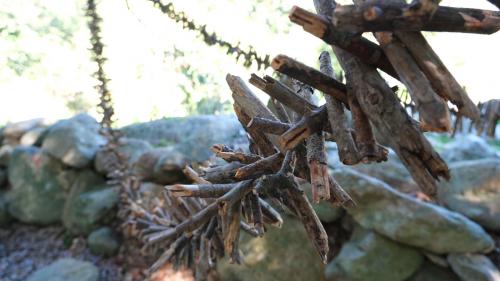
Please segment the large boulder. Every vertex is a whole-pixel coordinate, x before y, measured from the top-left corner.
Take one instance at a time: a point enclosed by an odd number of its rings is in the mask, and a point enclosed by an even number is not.
[[[495,248],[492,238],[477,224],[462,215],[432,204],[423,202],[395,190],[383,182],[350,169],[344,169],[338,171],[334,171],[333,175],[344,189],[350,194],[357,203],[357,207],[348,209],[348,213],[360,224],[365,228],[372,229],[385,236],[402,243],[422,248],[435,253],[452,253],[487,252]]]
[[[51,264],[40,269],[36,271],[28,277],[27,281],[97,281],[99,280],[99,272],[98,268],[89,262],[81,261],[70,258],[64,258],[56,261]]]
[[[59,121],[50,127],[43,141],[42,147],[52,156],[60,160],[66,165],[77,168],[83,168],[90,165],[100,147],[106,143],[105,138],[99,134],[99,125],[95,119],[86,114],[80,114],[68,119]]]
[[[7,167],[9,163],[10,159],[10,157],[14,148],[14,146],[10,145],[4,145],[0,147],[0,167]]]
[[[316,204],[316,203],[312,204],[313,208],[321,222],[326,223],[330,223],[334,222],[340,218],[341,218],[344,213],[343,209],[341,207],[335,206],[331,203],[326,201],[322,201]],[[312,202],[312,187],[309,182],[305,182],[300,186],[307,196],[310,202]]]
[[[133,166],[139,159],[141,155],[148,151],[154,148],[146,141],[137,139],[121,138],[119,142],[118,146],[115,151],[111,151],[106,147],[101,148],[97,153],[95,159],[94,164],[96,171],[104,175],[107,175],[112,172],[118,168],[117,164],[119,161],[117,153],[127,161],[129,167],[133,167]]]
[[[440,154],[445,161],[449,163],[453,162],[466,160],[470,160],[499,157],[499,153],[489,145],[484,139],[479,137],[475,135],[470,134],[460,138],[456,138],[454,142],[450,142],[444,146],[444,150]]]
[[[174,150],[183,155],[190,162],[201,162],[207,160],[212,154],[209,148],[214,144],[219,143],[230,144],[246,148],[248,143],[245,136],[245,133],[237,119],[233,116],[220,115],[218,116],[196,116],[181,118],[169,118],[138,124],[127,126],[121,129],[126,137],[146,140],[154,146],[175,146]]]
[[[157,148],[146,152],[139,158],[134,167],[135,174],[145,181],[149,181],[161,184],[168,184],[177,183],[186,178],[182,170],[189,161],[186,159],[185,155],[176,150],[174,146],[171,147]]]
[[[115,255],[117,253],[120,246],[117,236],[110,227],[103,227],[94,231],[88,236],[87,240],[89,248],[92,253],[96,255],[102,256],[106,256],[106,257]]]
[[[458,276],[452,271],[449,268],[438,266],[436,264],[426,261],[416,273],[410,278],[406,281],[456,281],[460,280]]]
[[[113,188],[107,187],[105,179],[100,175],[90,170],[85,170],[78,173],[66,201],[62,218],[63,224],[72,234],[87,234],[96,228],[106,218],[110,215],[112,210],[118,202],[118,192]]]
[[[14,149],[9,162],[8,177],[11,187],[8,194],[10,199],[9,210],[13,217],[25,223],[48,224],[54,223],[60,220],[64,204],[67,194],[67,187],[64,178],[65,172],[61,163],[57,160],[43,152],[39,148],[18,146]]]
[[[485,227],[492,230],[500,231],[500,159],[483,159],[457,162],[450,165],[452,176],[450,181],[441,183],[438,189],[438,200],[443,203],[446,207],[465,215]]]
[[[481,255],[469,254],[451,254],[448,256],[448,260],[454,272],[459,276],[461,280],[466,281],[496,281],[500,280],[500,272],[498,268],[485,256]]]
[[[302,224],[292,217],[285,217],[283,226],[280,230],[271,226],[262,238],[256,238],[250,237],[245,233],[240,240],[240,249],[243,254],[243,263],[240,265],[230,264],[226,258],[218,263],[218,270],[223,280],[242,281],[278,281],[301,280],[321,280],[322,278],[324,267],[312,244],[309,240]]]
[[[27,146],[41,146],[46,135],[47,135],[48,131],[46,127],[37,127],[35,128],[30,130],[23,135],[20,139],[20,145]]]
[[[341,250],[337,257],[326,267],[325,274],[327,280],[383,281],[402,281],[411,276],[421,265],[424,259],[423,255],[413,248],[399,244],[381,236],[372,231],[358,227],[354,231],[350,240],[342,246]]]
[[[44,127],[46,122],[44,119],[39,118],[13,123],[7,124],[4,128],[2,133],[4,138],[4,141],[9,144],[17,145],[22,136],[29,131],[34,129],[38,127]]]

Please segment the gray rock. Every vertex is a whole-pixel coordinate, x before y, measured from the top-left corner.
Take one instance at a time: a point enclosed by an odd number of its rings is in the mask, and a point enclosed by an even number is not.
[[[146,152],[154,148],[147,142],[143,140],[135,139],[122,138],[116,151],[123,157],[127,160],[129,167],[133,167],[133,166],[138,160],[141,155]],[[110,152],[105,146],[97,152],[94,163],[95,168],[100,174],[106,175],[116,169],[116,164],[118,160],[115,153]]]
[[[486,256],[474,254],[451,254],[448,256],[448,260],[454,272],[459,276],[461,280],[466,281],[496,281],[500,280],[500,272],[490,260]]]
[[[27,132],[36,128],[44,126],[45,121],[40,118],[29,120],[8,124],[7,124],[3,130],[3,135],[7,143],[14,145],[18,144],[18,142],[23,135]]]
[[[13,146],[9,145],[4,145],[0,147],[0,167],[7,167],[9,163],[10,159],[10,157],[14,148]]]
[[[411,276],[421,265],[424,260],[423,255],[413,248],[399,244],[381,236],[372,231],[363,229],[359,227],[355,229],[349,242],[345,243],[337,257],[326,267],[325,274],[327,280],[345,280],[368,281],[402,281]]]
[[[484,159],[482,160],[476,160],[456,162],[449,166],[452,176],[450,182],[442,182],[438,189],[438,200],[443,203],[446,207],[462,214],[470,218],[485,227],[496,231],[500,231],[500,159]]]
[[[86,234],[97,228],[100,222],[109,215],[111,210],[114,208],[118,201],[118,192],[113,188],[107,187],[105,180],[102,176],[90,170],[84,170],[78,174],[76,179],[73,184],[65,204],[62,218],[63,224],[72,234]]]
[[[410,278],[406,281],[456,281],[460,278],[452,271],[448,268],[438,266],[430,262],[425,262],[421,268]]]
[[[86,114],[80,114],[68,119],[59,121],[50,127],[44,139],[42,146],[50,155],[62,161],[66,165],[77,168],[83,168],[88,166],[93,160],[99,148],[105,144],[106,140],[98,133],[99,125],[96,120]]]
[[[445,161],[449,163],[458,161],[469,160],[481,159],[488,158],[497,158],[500,156],[496,150],[489,146],[487,142],[483,139],[475,135],[467,135],[460,138],[456,138],[456,140],[445,145],[442,153],[439,153]]]
[[[374,164],[359,164],[351,167],[354,169],[362,173],[376,178],[383,181],[399,191],[406,193],[413,193],[420,190],[416,184],[413,180],[407,169],[398,161],[394,161],[392,157],[388,161]]]
[[[67,195],[66,188],[60,176],[64,174],[63,166],[60,162],[35,147],[26,147],[18,146],[13,151],[9,162],[8,177],[11,187],[9,194],[10,199],[9,210],[13,217],[25,223],[48,224],[54,223],[60,221],[64,203]]]
[[[60,259],[51,264],[40,269],[36,271],[28,277],[27,281],[95,281],[99,281],[99,272],[98,268],[89,262],[81,261],[70,258],[63,258],[65,259]]]
[[[186,178],[182,170],[188,161],[183,154],[178,151],[173,147],[167,147],[165,148],[158,148],[148,151],[141,155],[141,156],[134,167],[135,174],[145,181],[149,181],[161,184],[169,184],[176,183]]]
[[[96,255],[109,257],[115,255],[118,251],[120,245],[118,239],[116,235],[111,228],[107,227],[103,227],[94,231],[89,235],[87,239],[89,248],[92,253]]]
[[[435,253],[451,253],[484,252],[492,250],[494,246],[492,238],[477,224],[462,215],[432,204],[426,203],[399,192],[393,189],[383,182],[350,169],[346,169],[339,171],[335,171],[333,175],[344,189],[350,194],[357,203],[357,207],[348,209],[348,213],[352,215],[355,220],[365,228],[372,229],[385,236],[402,243],[422,248]]]
[[[337,207],[326,201],[321,201],[317,205],[316,203],[312,203],[312,206],[321,221],[325,223],[329,223],[333,222],[342,217],[344,213],[343,209],[341,207]],[[301,187],[305,192],[310,202],[312,202],[312,191],[311,184],[307,182],[301,185]]]
[[[47,135],[48,131],[46,127],[37,127],[31,130],[30,130],[23,135],[20,140],[20,145],[29,146],[41,146],[46,135]]]
[[[209,159],[212,155],[210,148],[213,144],[219,143],[230,144],[240,147],[247,148],[248,146],[244,131],[235,116],[227,116],[223,115],[215,116],[210,116],[195,116],[183,118],[168,118],[145,123],[131,125],[121,129],[126,137],[141,139],[148,141],[154,146],[175,146],[174,150],[182,154],[190,162],[201,162]]]
[[[222,280],[243,281],[278,281],[301,280],[322,280],[324,266],[309,240],[302,224],[292,217],[284,217],[284,223],[281,229],[277,229],[273,227],[269,227],[265,235],[261,238],[254,238],[244,234],[240,242],[240,250],[242,251],[244,262],[240,265],[230,264],[226,258],[217,263],[217,271],[221,274]]]
[[[8,205],[9,201],[7,195],[5,191],[0,191],[0,226],[4,226],[8,224],[12,219],[12,217],[8,211]]]

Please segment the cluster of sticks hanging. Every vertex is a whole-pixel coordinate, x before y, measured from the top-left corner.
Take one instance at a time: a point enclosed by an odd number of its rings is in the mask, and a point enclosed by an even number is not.
[[[346,75],[346,85],[335,79],[329,54],[324,51],[319,57],[320,71],[282,55],[275,57],[271,63],[274,70],[294,80],[292,89],[269,76],[262,77],[252,74],[249,82],[270,96],[274,113],[262,103],[239,77],[228,74],[226,78],[234,100],[234,110],[250,141],[250,152],[235,151],[225,145],[217,144],[212,147],[215,155],[228,163],[204,168],[198,173],[187,167],[186,174],[194,183],[166,186],[165,197],[152,214],[143,209],[138,211],[138,227],[146,245],[157,245],[166,250],[152,268],[156,269],[168,261],[189,266],[193,264],[213,266],[216,259],[227,253],[233,262],[239,263],[241,258],[238,248],[239,233],[241,229],[255,236],[263,236],[267,225],[280,226],[283,221],[279,213],[267,201],[296,215],[303,224],[322,261],[327,262],[328,244],[327,234],[300,186],[303,181],[311,182],[313,203],[324,200],[346,208],[354,208],[356,204],[328,172],[325,141],[335,141],[338,147],[339,159],[345,165],[386,161],[388,150],[377,142],[373,134],[374,129],[387,138],[390,146],[397,154],[423,192],[430,196],[435,194],[438,179],[450,177],[448,167],[424,136],[423,131],[450,131],[449,109],[446,102],[454,104],[461,115],[474,119],[479,118],[478,110],[421,34],[422,30],[482,33],[488,34],[500,29],[500,12],[437,6],[437,1],[415,1],[409,5],[402,1],[355,1],[356,5],[335,8],[335,1],[315,0],[316,14],[297,7],[293,8],[289,16],[291,21],[303,27],[307,31],[331,45]],[[381,76],[377,68],[399,80],[406,86],[419,113],[419,121],[413,120],[404,109],[393,90]],[[327,102],[323,105],[316,105],[313,98],[314,89],[321,91]],[[378,45],[360,36],[365,31],[374,32]],[[347,110],[352,115],[352,126],[347,121]]]

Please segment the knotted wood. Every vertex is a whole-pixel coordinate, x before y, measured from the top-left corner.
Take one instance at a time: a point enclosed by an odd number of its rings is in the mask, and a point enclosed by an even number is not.
[[[332,19],[333,25],[340,31],[357,33],[362,32],[397,31],[428,31],[490,34],[494,33],[500,29],[500,12],[477,9],[448,7],[440,6],[436,8],[432,5],[428,6],[378,0],[379,1],[367,1],[360,5],[349,5],[338,7],[333,14]]]

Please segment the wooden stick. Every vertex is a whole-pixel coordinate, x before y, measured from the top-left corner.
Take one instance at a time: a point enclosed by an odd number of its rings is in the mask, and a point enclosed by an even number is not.
[[[402,43],[389,32],[378,32],[374,35],[382,47],[401,78],[402,81],[406,86],[419,112],[421,127],[424,131],[447,132],[451,130],[451,124],[449,112],[447,104],[436,94],[432,88],[428,79],[422,72]]]
[[[338,146],[338,152],[340,161],[346,165],[353,165],[359,163],[359,158],[358,151],[353,139],[349,128],[348,128],[346,116],[344,112],[344,107],[342,103],[330,96],[325,95],[326,105],[328,115],[328,119],[332,131],[335,135],[335,140]],[[333,77],[334,73],[331,62],[331,59],[329,53],[325,51],[320,54],[319,60],[321,72],[328,76]]]
[[[270,101],[274,107],[278,116],[280,121],[282,122],[289,123],[291,119],[287,111],[283,105],[280,102],[273,98],[271,98]]]
[[[233,99],[238,106],[251,118],[256,117],[260,117],[268,119],[277,121],[277,119],[274,115],[253,93],[243,81],[242,79],[236,76],[230,75],[232,74],[227,74],[226,79],[227,82],[232,91],[232,95]],[[274,145],[278,144],[277,136],[269,134],[266,134],[266,138],[270,140]],[[250,120],[247,120],[243,125],[247,125]]]
[[[500,0],[487,0],[498,8],[500,9]]]
[[[252,210],[252,215],[254,223],[254,227],[257,232],[257,235],[261,237],[263,236],[264,232],[263,218],[263,214],[261,206],[259,203],[259,198],[258,194],[256,190],[251,191],[247,196],[248,197],[250,202],[250,206]]]
[[[266,181],[265,185],[273,187],[284,191],[287,197],[287,207],[296,213],[304,226],[309,237],[316,249],[323,263],[326,263],[328,250],[328,237],[320,221],[308,200],[307,197],[297,184],[294,179],[293,175],[289,174],[278,173],[278,174],[269,175],[261,180]]]
[[[315,110],[309,115],[304,116],[297,122],[279,137],[279,142],[281,146],[286,150],[292,149],[296,147],[304,140],[308,137],[323,130],[328,130],[325,125],[325,121],[327,118],[327,111],[325,106],[323,106],[316,110]]]
[[[279,121],[274,121],[262,118],[256,117],[251,119],[251,120],[247,125],[248,128],[254,129],[264,133],[268,133],[277,135],[281,135],[289,129],[290,129],[290,124],[281,122]]]
[[[404,110],[399,101],[390,88],[378,73],[372,68],[365,65],[342,50],[338,50],[337,54],[340,62],[350,79],[355,83],[364,87],[364,91],[355,91],[356,97],[362,109],[370,120],[373,125],[379,130],[381,134],[391,136],[390,140],[390,144],[410,172],[414,180],[426,194],[431,195],[435,194],[436,190],[436,180],[440,177],[449,178],[449,172],[446,164],[433,149],[431,145],[414,124],[411,118]],[[386,108],[393,108],[390,112]]]
[[[241,152],[236,152],[221,144],[214,144],[211,149],[215,154],[218,157],[223,159],[227,162],[232,162],[237,161],[244,164],[249,164],[257,161],[263,158],[258,155],[254,154],[249,154]]]
[[[406,48],[411,54],[420,68],[427,77],[433,88],[443,99],[451,101],[455,105],[457,106],[459,112],[464,116],[468,117],[473,120],[479,120],[479,111],[467,94],[465,90],[456,80],[439,57],[434,51],[420,32],[404,32],[398,31],[394,33],[399,40],[404,44]]]
[[[348,81],[348,84],[353,86],[348,89],[349,102],[351,107],[352,118],[355,131],[355,137],[359,158],[364,163],[387,161],[388,150],[379,145],[376,141],[374,137],[371,124],[368,118],[362,109],[356,97],[355,91],[363,91],[363,88],[358,85],[354,85],[355,82]]]
[[[267,224],[269,224],[278,228],[282,228],[281,227],[283,223],[283,220],[280,214],[269,204],[264,200],[260,198],[259,197],[258,203],[261,208],[263,216],[263,221]]]
[[[346,87],[343,83],[339,82],[332,77],[324,74],[321,72],[315,69],[284,55],[278,55],[273,60],[271,65],[273,69],[288,76],[307,84],[321,91],[325,94],[331,96],[344,103],[347,103],[346,92]]]
[[[201,184],[193,185],[177,184],[173,185],[165,186],[165,189],[170,192],[173,196],[178,197],[189,197],[212,198],[217,198],[223,195],[229,191],[236,186],[236,183],[230,183],[228,184]]]
[[[227,231],[224,235],[224,246],[225,250],[230,256],[230,263],[234,263],[239,264],[241,263],[241,258],[239,254],[238,244],[239,240],[240,227],[241,205],[241,201],[238,200],[233,204],[228,207],[228,214],[227,212],[228,220]]]
[[[195,183],[202,184],[210,184],[210,182],[206,180],[199,176],[197,172],[193,170],[190,166],[186,165],[183,170],[183,172],[186,176],[188,178]]]
[[[254,74],[253,73],[249,81],[250,83],[263,91],[273,98],[277,100],[287,107],[294,111],[300,115],[306,115],[318,107],[312,104],[308,101],[300,97],[290,89],[278,81],[269,76],[264,76],[264,79],[261,78]],[[272,119],[271,117],[266,119]]]
[[[489,34],[494,33],[500,29],[500,12],[494,11],[476,9],[439,6],[434,12],[414,8],[415,6],[411,4],[387,1],[370,1],[358,6],[350,5],[338,7],[333,14],[332,22],[337,29],[341,31],[354,33],[372,31],[372,32],[387,31],[431,31],[454,32]]]
[[[323,132],[319,131],[308,136],[306,140],[307,158],[310,174],[312,189],[312,197],[314,202],[318,204],[320,200],[327,200],[330,198],[328,178],[328,171],[327,158],[325,149]],[[296,82],[294,85],[294,89],[298,95],[313,103],[312,97],[313,91],[311,87],[306,85],[301,82]]]
[[[329,175],[329,184],[330,194],[332,195],[328,201],[331,203],[335,206],[341,206],[345,208],[352,208],[356,206],[355,202],[351,197],[338,183],[333,177],[334,176]]]
[[[321,39],[328,44],[338,47],[345,50],[359,58],[365,63],[372,66],[380,69],[397,79],[398,79],[398,76],[382,50],[378,45],[364,38],[343,32],[338,31],[327,17],[317,15],[301,8],[296,6],[294,6],[290,12],[289,17],[292,22],[302,26],[304,30]]]
[[[284,157],[282,153],[278,152],[278,153],[272,155],[250,164],[244,166],[238,169],[235,176],[238,180],[250,178],[256,178],[261,176],[267,173],[273,173],[278,171],[282,162]]]
[[[218,166],[209,168],[203,170],[202,173],[203,178],[210,182],[215,183],[229,183],[235,181],[235,175],[238,169],[244,166],[244,164],[237,162],[232,162],[225,165]]]
[[[246,124],[250,123],[251,117],[246,114],[240,106],[236,103],[234,103],[233,106],[236,115],[239,121],[250,136],[252,141],[257,147],[260,152],[263,156],[269,156],[275,154],[276,150],[273,144],[265,135],[254,129],[247,128]]]
[[[246,180],[238,183],[237,186],[232,189],[221,197],[217,198],[214,202],[207,206],[199,212],[184,220],[174,228],[169,229],[151,237],[147,241],[148,244],[154,244],[163,241],[167,241],[177,237],[183,233],[193,231],[195,230],[205,223],[211,218],[217,214],[219,206],[223,201],[228,206],[232,206],[236,202],[240,200],[249,192],[253,189],[252,180]]]

